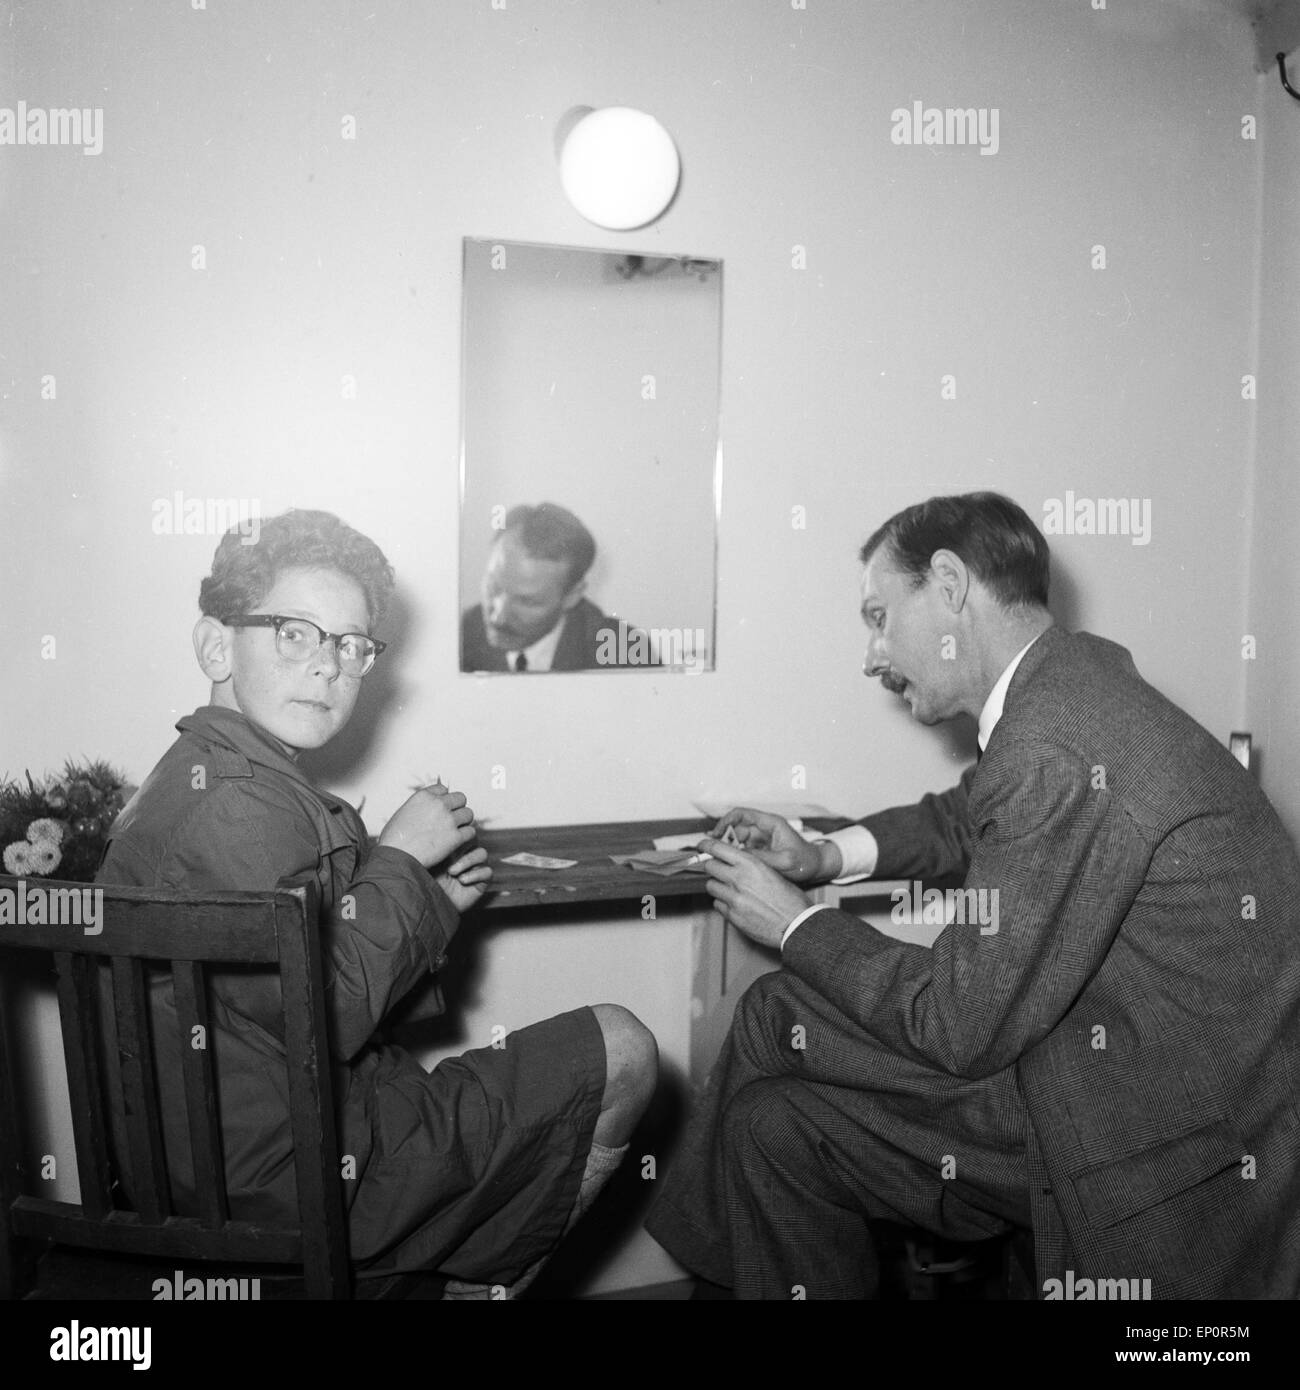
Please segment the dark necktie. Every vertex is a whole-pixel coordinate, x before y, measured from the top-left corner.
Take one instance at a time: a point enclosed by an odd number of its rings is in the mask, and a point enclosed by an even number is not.
[[[526,672],[527,668],[527,659],[525,653],[521,652],[516,655],[514,670],[517,672]]]

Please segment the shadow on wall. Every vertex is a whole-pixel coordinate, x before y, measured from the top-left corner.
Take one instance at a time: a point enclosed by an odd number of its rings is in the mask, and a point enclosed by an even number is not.
[[[1049,608],[1057,624],[1068,630],[1077,630],[1080,620],[1079,590],[1072,576],[1057,555],[1052,555],[1050,573]]]
[[[320,786],[327,788],[348,782],[366,763],[376,732],[401,705],[415,677],[409,672],[408,638],[413,629],[413,610],[399,589],[394,595],[384,624],[383,639],[391,644],[389,650],[379,657],[371,671],[364,678],[362,692],[352,718],[338,736],[321,749],[304,752],[299,763],[309,777]],[[438,768],[421,769],[416,775],[437,774]]]

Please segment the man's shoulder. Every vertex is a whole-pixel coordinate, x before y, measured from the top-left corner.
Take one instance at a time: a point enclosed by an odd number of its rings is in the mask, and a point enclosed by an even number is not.
[[[569,612],[568,625],[579,629],[590,642],[597,643],[605,636],[607,630],[613,630],[617,628],[619,620],[608,615],[593,601],[584,598]]]
[[[460,634],[463,654],[475,651],[486,645],[481,605],[474,605],[463,610],[460,619]]]
[[[565,615],[564,625],[552,664],[552,670],[587,669],[601,664],[598,658],[602,642],[608,642],[606,632],[615,624],[595,603],[585,597],[580,599]]]
[[[459,667],[464,672],[505,670],[504,654],[491,647],[487,640],[483,619],[482,604],[477,604],[463,610],[460,621],[460,654]]]
[[[1104,680],[1118,673],[1140,679],[1133,659],[1127,648],[1109,639],[1084,631],[1070,631],[1054,624],[1045,629],[1028,649],[1013,680],[1013,688],[1019,682],[1016,677],[1035,678],[1041,683],[1060,682],[1081,678],[1088,680]]]
[[[1159,801],[1170,796],[1186,797],[1193,786],[1208,778],[1216,783],[1233,775],[1236,767],[1223,744],[1189,714],[1142,677],[1126,647],[1093,634],[1052,628],[1030,649],[1012,681],[1004,714],[992,737],[1016,764],[1032,763],[1039,756],[1072,760],[1094,778],[1098,767],[1105,767],[1108,790],[1122,793],[1140,788],[1140,798]]]
[[[568,613],[553,669],[577,669],[601,666],[634,666],[657,665],[649,635],[626,620],[606,614],[591,600],[582,598]]]
[[[1048,628],[1029,648],[1014,675],[1007,693],[1006,716],[1012,726],[1030,718],[1068,725],[1096,718],[1112,718],[1115,711],[1134,713],[1150,700],[1167,701],[1142,678],[1128,650],[1116,642],[1085,632],[1070,632],[1055,626]]]

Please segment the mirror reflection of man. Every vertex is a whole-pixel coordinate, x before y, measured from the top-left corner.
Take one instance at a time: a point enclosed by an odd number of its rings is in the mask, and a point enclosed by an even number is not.
[[[461,628],[461,671],[517,672],[574,671],[610,665],[609,654],[628,651],[628,642],[611,641],[609,634],[626,625],[606,615],[585,596],[586,576],[597,554],[593,536],[575,514],[554,503],[513,507],[492,546],[481,586],[481,603],[463,613]]]

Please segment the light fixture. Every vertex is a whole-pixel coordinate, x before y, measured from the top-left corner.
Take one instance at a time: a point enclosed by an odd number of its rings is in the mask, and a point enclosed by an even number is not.
[[[672,137],[654,117],[629,107],[609,107],[600,109],[576,108],[563,117],[557,130],[557,149],[562,187],[576,210],[595,225],[612,230],[630,230],[648,225],[663,213],[675,196],[682,166]]]

